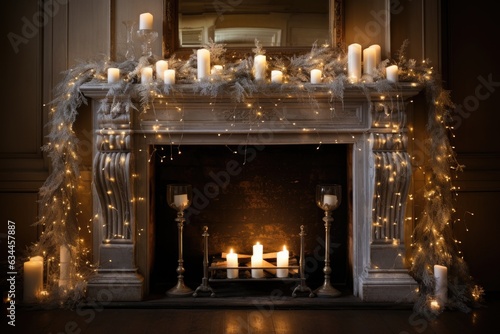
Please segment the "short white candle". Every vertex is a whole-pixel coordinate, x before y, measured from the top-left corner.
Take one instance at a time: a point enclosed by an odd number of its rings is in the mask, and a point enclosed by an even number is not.
[[[267,64],[265,55],[256,55],[254,59],[254,76],[256,80],[264,80],[266,77],[266,70]]]
[[[108,68],[107,73],[107,77],[108,83],[115,83],[119,81],[120,77],[120,70],[117,68]]]
[[[211,70],[211,74],[221,75],[219,74],[221,74],[223,69],[222,65],[214,65]]]
[[[262,257],[263,253],[263,245],[258,242],[257,241],[255,245],[253,245],[253,255],[257,255]]]
[[[164,60],[158,60],[155,65],[156,69],[156,75],[157,79],[165,81],[164,80],[164,73],[168,68],[168,61]]]
[[[363,50],[363,73],[369,75],[373,76],[374,72],[374,70],[376,67],[375,62],[376,64],[376,52],[374,48],[368,47]]]
[[[322,77],[322,71],[318,69],[312,69],[310,73],[310,80],[311,84],[318,84],[322,82],[321,75]]]
[[[71,257],[69,248],[65,245],[61,245],[60,248],[60,273],[59,282],[58,282],[60,287],[65,287],[69,284],[70,276],[70,269]]]
[[[43,257],[39,257],[32,258],[28,261],[24,262],[23,268],[24,270],[24,280],[23,284],[24,294],[24,302],[35,302],[38,295],[43,288],[43,261]],[[38,260],[41,258],[42,260]]]
[[[144,84],[148,84],[152,82],[153,75],[153,71],[152,67],[143,67],[141,71],[141,83]]]
[[[150,13],[142,13],[141,15],[140,13],[140,18],[139,29],[142,30],[152,30],[153,28],[153,15]]]
[[[445,305],[447,301],[448,288],[447,279],[447,267],[440,265],[434,265],[435,288],[435,293],[436,299],[441,306]]]
[[[330,207],[335,207],[337,204],[337,195],[325,194],[323,198],[323,203],[324,205],[328,205]]]
[[[391,65],[387,67],[386,68],[386,77],[388,81],[394,82],[398,82],[398,66],[396,65]]]
[[[200,80],[205,78],[209,76],[210,74],[210,51],[206,49],[198,49],[197,52],[197,71],[198,79]]]
[[[227,263],[227,267],[238,267],[238,254],[233,252],[233,248],[232,250],[231,248],[230,253],[229,252],[226,256]],[[227,269],[227,277],[230,278],[238,278],[238,269]]]
[[[177,208],[181,208],[182,209],[188,206],[188,195],[186,194],[177,194],[179,195],[174,195],[174,204]]]
[[[347,59],[348,65],[348,78],[351,83],[357,83],[361,76],[361,45],[357,43],[353,43],[348,46],[348,61]]]
[[[282,71],[278,70],[272,70],[271,73],[271,81],[274,83],[282,83],[283,77],[283,75]]]
[[[369,46],[369,48],[373,49],[375,54],[375,68],[376,66],[377,68],[381,61],[381,49],[380,45],[376,44],[372,44],[374,45]]]
[[[283,250],[278,252],[277,255],[277,267],[288,267],[289,263],[289,252],[286,248],[286,246],[283,246]],[[276,276],[280,278],[287,277],[288,277],[288,269],[277,269],[276,274]]]
[[[173,69],[169,69],[164,71],[164,83],[167,84],[175,84],[175,70]]]
[[[251,266],[254,267],[262,267],[263,253],[263,245],[261,245],[258,241],[253,247],[253,254],[251,257]],[[264,276],[263,271],[263,269],[251,269],[251,274],[253,278],[261,278]]]

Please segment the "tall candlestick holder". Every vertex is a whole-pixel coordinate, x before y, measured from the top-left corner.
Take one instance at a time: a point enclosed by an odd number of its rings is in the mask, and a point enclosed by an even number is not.
[[[341,295],[340,291],[332,287],[330,280],[332,270],[330,266],[330,229],[333,219],[330,213],[340,205],[341,201],[341,186],[337,184],[326,184],[324,185],[317,185],[316,190],[316,202],[318,207],[324,211],[324,215],[323,219],[325,230],[325,265],[323,270],[324,274],[324,282],[322,286],[315,290],[315,294],[319,297],[336,297]]]
[[[183,257],[183,229],[185,221],[184,212],[190,205],[192,200],[192,185],[183,185],[173,184],[171,185],[167,185],[167,202],[169,206],[177,211],[177,217],[175,218],[178,228],[178,265],[176,271],[178,275],[177,278],[177,285],[167,291],[167,295],[172,296],[192,296],[193,290],[184,284],[184,277],[185,269],[183,265],[184,262]]]
[[[139,40],[141,43],[142,51],[142,55],[147,57],[151,57],[153,55],[152,48],[151,44],[156,40],[158,36],[158,32],[150,29],[141,29],[137,31],[137,36]]]

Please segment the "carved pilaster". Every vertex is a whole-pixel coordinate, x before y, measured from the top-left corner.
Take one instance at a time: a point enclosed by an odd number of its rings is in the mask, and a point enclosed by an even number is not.
[[[93,168],[93,182],[97,200],[94,207],[96,223],[100,237],[99,250],[99,264],[96,275],[89,280],[88,291],[90,297],[98,298],[104,288],[115,301],[134,300],[141,300],[143,296],[143,278],[137,274],[137,269],[135,263],[135,242],[134,238],[135,222],[134,208],[132,134],[130,116],[126,103],[104,99],[98,104],[93,105],[95,136],[94,134],[95,154]]]

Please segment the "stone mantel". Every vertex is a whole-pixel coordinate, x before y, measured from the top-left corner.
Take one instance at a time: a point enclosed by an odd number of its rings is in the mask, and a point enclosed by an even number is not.
[[[411,166],[407,148],[406,109],[408,102],[421,91],[421,86],[403,82],[387,92],[378,92],[375,86],[346,86],[342,99],[333,96],[326,85],[306,85],[300,91],[275,87],[249,97],[243,102],[235,103],[229,95],[211,97],[194,92],[191,85],[176,85],[169,95],[155,96],[144,110],[137,96],[107,96],[111,85],[90,83],[82,86],[82,94],[92,99],[94,154],[93,175],[94,247],[99,267],[95,276],[89,282],[88,294],[95,297],[104,286],[114,292],[113,300],[142,300],[148,292],[152,253],[149,233],[152,229],[150,187],[151,169],[148,162],[151,146],[170,144],[250,145],[281,144],[348,144],[352,147],[349,164],[352,177],[352,219],[349,238],[350,258],[354,283],[353,294],[366,301],[411,301],[415,296],[416,283],[410,276],[404,263],[405,245],[404,238],[406,200],[411,179]],[[119,101],[132,101],[136,108],[125,109],[126,104]]]

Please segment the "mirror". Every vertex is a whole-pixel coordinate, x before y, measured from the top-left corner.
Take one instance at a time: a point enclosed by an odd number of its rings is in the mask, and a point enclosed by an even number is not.
[[[186,0],[165,0],[164,40],[163,45],[164,57],[169,57],[174,53],[182,58],[191,54],[193,49],[201,47],[211,41],[224,45],[231,55],[248,53],[255,45],[255,39],[266,49],[266,53],[271,54],[289,55],[309,51],[314,42],[340,46],[343,41],[343,0]]]

